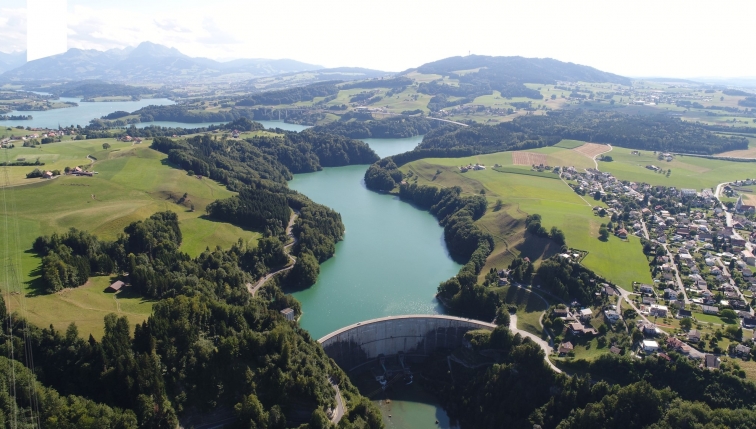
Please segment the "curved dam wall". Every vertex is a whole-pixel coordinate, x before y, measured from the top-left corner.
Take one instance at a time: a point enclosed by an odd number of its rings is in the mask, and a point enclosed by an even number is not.
[[[439,349],[449,349],[462,346],[464,334],[469,331],[480,329],[493,330],[497,325],[471,319],[440,315],[407,315],[388,317],[370,320],[351,325],[329,334],[318,340],[327,354],[345,371],[350,371],[365,363],[372,361],[381,355],[388,356],[396,355],[402,352],[408,356],[427,356]]]

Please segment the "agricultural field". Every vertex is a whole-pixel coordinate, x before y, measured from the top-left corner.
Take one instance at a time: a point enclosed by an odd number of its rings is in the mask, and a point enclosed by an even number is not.
[[[493,267],[504,269],[515,256],[526,256],[535,261],[539,261],[555,254],[560,250],[551,240],[535,237],[524,231],[524,220],[527,215],[535,213],[541,214],[546,229],[556,226],[564,231],[569,246],[589,252],[582,264],[624,288],[631,288],[634,281],[648,283],[652,281],[638,237],[630,237],[627,242],[611,236],[605,243],[598,239],[598,229],[606,220],[594,215],[590,204],[578,196],[562,181],[548,178],[502,172],[491,169],[461,173],[456,166],[479,163],[492,167],[496,162],[512,169],[512,151],[464,158],[446,159],[433,158],[416,161],[401,167],[405,173],[411,171],[419,177],[417,183],[441,186],[461,186],[465,194],[479,194],[483,190],[490,204],[488,212],[476,223],[495,237],[495,248],[482,272],[486,272]],[[582,161],[583,168],[594,165],[591,159],[568,149],[551,147],[535,150],[546,155],[551,165],[572,165],[568,160]],[[503,204],[501,210],[496,211],[493,207],[500,198]]]
[[[736,162],[690,156],[677,155],[671,162],[660,161],[652,151],[640,151],[640,155],[631,155],[632,149],[613,147],[613,151],[606,153],[613,158],[613,162],[605,162],[599,161],[599,170],[611,172],[617,179],[639,182],[645,182],[653,185],[672,186],[682,188],[693,188],[699,190],[706,188],[715,188],[718,183],[754,177],[756,169],[756,163],[750,162]],[[655,165],[665,171],[671,170],[670,176],[647,169],[645,165]]]
[[[103,292],[111,280],[104,277],[92,278],[87,285],[49,295],[40,290],[38,269],[41,259],[31,251],[31,244],[36,237],[75,228],[87,230],[102,239],[113,240],[129,223],[143,219],[158,211],[171,210],[178,214],[183,235],[182,250],[195,257],[208,247],[229,247],[240,239],[254,246],[261,234],[224,223],[211,221],[204,216],[206,205],[215,200],[229,197],[234,194],[213,180],[199,179],[169,165],[165,155],[142,145],[116,142],[110,138],[111,149],[102,150],[103,140],[70,141],[43,145],[42,149],[18,148],[3,151],[14,159],[31,152],[51,162],[42,168],[54,165],[62,170],[66,166],[89,165],[88,154],[98,159],[88,168],[98,173],[92,177],[61,176],[53,179],[25,179],[25,174],[35,167],[8,167],[15,186],[6,189],[7,211],[0,211],[0,237],[16,237],[8,232],[17,231],[17,239],[0,248],[0,257],[5,260],[7,251],[18,251],[21,291],[4,295],[10,309],[17,310],[22,304],[26,307],[30,321],[38,326],[54,325],[58,329],[64,329],[74,320],[83,336],[102,334],[102,317],[111,311],[126,315],[135,323],[145,319],[151,313],[151,303],[129,295],[127,290],[114,294]],[[185,193],[186,198],[182,205],[177,203]]]

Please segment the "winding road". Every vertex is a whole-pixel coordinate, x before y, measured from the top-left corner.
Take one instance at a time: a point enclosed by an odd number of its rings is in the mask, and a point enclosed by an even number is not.
[[[510,314],[510,325],[509,327],[510,331],[516,334],[519,334],[523,337],[527,337],[529,338],[542,348],[545,354],[544,358],[546,362],[554,371],[558,373],[562,373],[562,371],[551,362],[549,358],[553,350],[549,343],[541,338],[529,332],[517,328],[517,314]]]
[[[286,235],[292,238],[292,242],[284,246],[285,251],[290,260],[290,264],[285,267],[270,273],[264,276],[255,284],[247,283],[246,286],[250,294],[254,296],[259,289],[269,280],[273,277],[292,268],[296,262],[296,258],[290,252],[291,248],[296,244],[298,240],[292,233],[292,228],[300,212],[293,211],[286,229]]]
[[[346,412],[345,402],[341,394],[338,384],[334,382],[333,378],[329,378],[329,382],[335,391],[336,407],[331,418],[331,422],[335,425],[339,425],[338,424]]]

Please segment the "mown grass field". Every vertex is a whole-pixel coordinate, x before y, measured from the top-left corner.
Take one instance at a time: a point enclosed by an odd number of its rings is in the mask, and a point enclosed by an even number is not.
[[[19,310],[23,300],[31,322],[39,326],[53,325],[62,330],[72,321],[78,325],[81,335],[101,335],[103,315],[113,311],[127,315],[132,322],[144,320],[151,313],[151,304],[119,291],[119,308],[112,294],[103,293],[110,280],[104,277],[92,279],[89,285],[51,295],[42,294],[39,279],[40,260],[30,249],[35,237],[65,231],[72,227],[89,231],[102,239],[114,240],[129,223],[143,219],[158,211],[171,210],[178,214],[183,235],[182,250],[195,257],[207,247],[219,246],[226,248],[240,239],[254,246],[260,234],[223,223],[204,218],[205,206],[215,200],[229,197],[234,194],[212,180],[196,178],[168,165],[165,155],[148,148],[145,144],[132,146],[127,143],[116,143],[111,138],[112,149],[104,151],[100,140],[74,141],[45,145],[40,149],[18,148],[7,151],[14,156],[36,150],[53,159],[63,167],[87,164],[86,155],[91,154],[99,160],[90,169],[99,173],[92,177],[62,176],[51,180],[18,178],[34,167],[9,167],[13,177],[23,185],[6,188],[7,211],[0,207],[0,237],[9,237],[9,250],[18,256],[21,290],[22,294],[4,294],[6,301],[11,310]],[[175,203],[186,192],[188,201],[181,205]],[[0,246],[0,257],[6,258],[5,246]],[[18,285],[11,285],[12,290],[19,290]]]
[[[613,146],[613,150],[607,153],[613,158],[613,162],[605,162],[599,161],[599,170],[611,172],[617,179],[639,182],[644,182],[654,185],[672,186],[680,188],[692,188],[699,190],[706,188],[715,188],[718,183],[754,177],[756,170],[756,163],[750,162],[737,162],[703,158],[691,156],[675,156],[671,162],[659,161],[653,151],[640,151],[641,155],[630,155],[632,149]],[[645,168],[649,164],[655,165],[664,170],[672,170],[669,177]]]
[[[483,189],[489,202],[489,211],[476,223],[495,237],[495,248],[482,272],[487,272],[491,267],[505,268],[515,256],[526,256],[537,262],[558,253],[559,249],[551,240],[536,237],[524,231],[524,219],[529,214],[539,213],[547,230],[555,225],[564,231],[569,246],[587,251],[588,255],[583,261],[584,265],[624,288],[631,288],[634,281],[647,283],[652,281],[640,241],[637,237],[631,237],[626,242],[612,236],[604,243],[597,238],[600,224],[608,221],[594,215],[590,204],[579,197],[563,181],[519,174],[503,173],[491,169],[461,173],[456,166],[478,162],[488,166],[498,163],[507,166],[511,161],[511,151],[465,158],[442,159],[438,158],[419,160],[401,167],[404,172],[411,171],[419,177],[418,183],[440,186],[460,186],[465,194],[479,194]],[[593,162],[588,157],[567,149],[550,147],[536,150],[546,154],[554,165],[571,165],[568,161],[580,161],[581,165],[592,166]],[[502,199],[503,207],[497,212],[494,207],[498,199]],[[436,175],[436,170],[442,170],[441,174]]]

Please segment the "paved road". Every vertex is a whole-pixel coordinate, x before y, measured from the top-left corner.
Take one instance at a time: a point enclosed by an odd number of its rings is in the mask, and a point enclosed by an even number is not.
[[[332,387],[335,391],[336,403],[336,408],[332,417],[331,421],[334,425],[338,425],[338,424],[346,412],[345,402],[342,396],[339,388],[332,378],[329,378],[329,381]]]
[[[531,333],[517,328],[517,314],[510,314],[510,323],[509,330],[516,334],[519,333],[521,336],[530,338],[532,340],[541,347],[545,354],[545,360],[548,365],[557,373],[563,372],[548,359],[553,350],[549,343],[541,338]]]
[[[726,206],[722,203],[720,198],[722,190],[724,186],[731,182],[725,182],[717,185],[714,196],[720,202],[720,206],[725,212],[726,222],[726,226],[731,227],[733,223],[732,214],[727,210]]]
[[[691,302],[688,297],[684,287],[684,283],[682,281],[678,270],[677,265],[674,261],[674,257],[669,250],[666,244],[660,244],[666,252],[669,259],[670,259],[670,263],[675,275],[675,280],[678,288],[683,295],[685,304],[690,304]]]
[[[596,162],[596,158],[600,155],[602,155],[609,152],[613,150],[613,147],[609,144],[606,145],[610,148],[607,151],[594,155],[592,159],[595,165],[595,169],[598,170],[599,170],[597,160]]]
[[[629,299],[630,292],[627,291],[621,288],[617,288],[617,290],[620,294],[620,298],[618,300],[618,311],[621,311],[621,303],[623,299],[627,302],[632,309],[636,312],[639,317],[643,319],[647,323],[651,323],[640,311],[634,304],[631,299]]]
[[[293,241],[285,246],[284,249],[290,260],[290,265],[276,271],[269,273],[261,278],[256,284],[247,283],[246,285],[249,292],[254,296],[259,289],[269,280],[273,277],[292,268],[296,262],[296,257],[295,257],[289,253],[291,248],[297,243],[297,238],[293,236],[292,231],[293,226],[299,214],[296,210],[291,215],[286,231],[287,235],[291,237]]]

